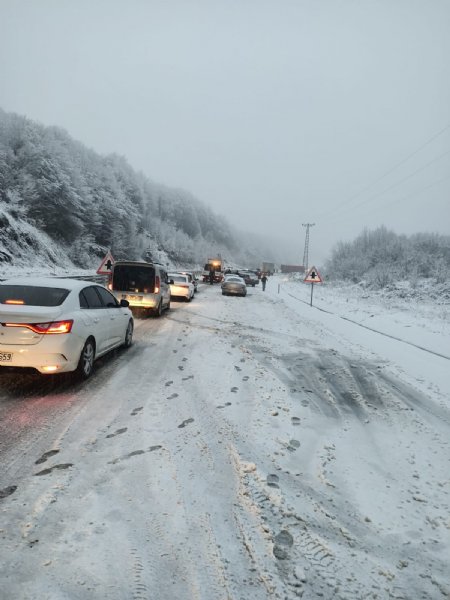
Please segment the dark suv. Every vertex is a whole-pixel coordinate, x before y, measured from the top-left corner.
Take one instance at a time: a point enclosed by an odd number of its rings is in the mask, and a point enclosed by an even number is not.
[[[237,274],[244,279],[245,282],[247,286],[252,285],[250,286],[255,287],[255,285],[259,284],[259,279],[256,274],[256,273],[249,271],[238,271]]]

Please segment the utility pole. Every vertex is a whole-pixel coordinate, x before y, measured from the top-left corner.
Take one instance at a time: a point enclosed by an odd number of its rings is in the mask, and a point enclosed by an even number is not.
[[[315,223],[303,223],[302,226],[306,228],[305,245],[304,250],[303,261],[303,265],[306,273],[308,270],[308,265],[309,255],[308,257],[309,249],[309,229],[315,225]]]

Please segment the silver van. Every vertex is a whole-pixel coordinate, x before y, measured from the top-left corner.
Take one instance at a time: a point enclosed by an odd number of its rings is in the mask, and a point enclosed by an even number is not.
[[[109,288],[118,300],[124,299],[129,302],[130,308],[135,309],[140,309],[145,312],[158,317],[161,316],[162,312],[170,308],[170,286],[165,268],[161,265],[157,263],[153,263],[133,261],[117,261],[113,266],[109,284]]]

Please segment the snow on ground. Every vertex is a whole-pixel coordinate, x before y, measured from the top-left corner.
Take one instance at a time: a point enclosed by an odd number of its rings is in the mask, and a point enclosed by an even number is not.
[[[314,307],[309,306],[309,285],[272,276],[264,294],[258,285],[244,298],[221,297],[219,286],[203,286],[191,304],[175,304],[163,320],[136,321],[136,342],[131,351],[104,361],[91,381],[79,386],[46,387],[34,392],[30,381],[23,388],[5,379],[0,400],[14,444],[4,450],[0,490],[17,483],[17,491],[2,500],[0,559],[4,567],[0,585],[8,598],[60,598],[188,600],[251,600],[294,598],[336,600],[400,598],[405,600],[450,598],[450,515],[450,395],[448,319],[445,304],[409,310],[407,304],[386,306],[327,285],[314,287]],[[23,433],[29,409],[38,422],[41,404],[56,406],[51,423],[40,421],[41,439],[33,441]],[[59,453],[34,468],[34,460],[51,448]]]
[[[398,295],[386,298],[379,294],[369,292],[353,285],[345,286],[322,285],[316,284],[313,291],[313,305],[310,312],[312,318],[323,323],[333,323],[334,330],[340,332],[355,344],[361,342],[363,348],[370,349],[377,352],[379,356],[392,359],[397,367],[402,365],[417,383],[421,378],[438,386],[448,398],[448,385],[450,380],[446,371],[447,361],[437,363],[444,366],[430,377],[421,352],[414,352],[411,348],[417,348],[450,360],[450,298],[443,301],[418,301],[407,296],[403,298]],[[280,276],[273,281],[272,293],[277,292],[286,303],[295,310],[300,308],[299,304],[311,304],[311,286]],[[386,344],[386,336],[405,343],[402,344]],[[353,327],[346,325],[345,321],[361,326]]]

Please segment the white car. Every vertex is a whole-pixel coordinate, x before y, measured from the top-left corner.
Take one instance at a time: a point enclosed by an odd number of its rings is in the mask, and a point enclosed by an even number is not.
[[[199,279],[194,271],[180,271],[176,273],[179,273],[184,275],[188,275],[189,281],[191,281],[194,286],[194,292],[195,294],[198,290],[198,285]]]
[[[190,279],[188,275],[177,273],[168,273],[168,280],[169,278],[171,297],[182,297],[188,302],[190,302],[194,296],[195,290],[193,283],[188,279]]]
[[[14,278],[0,283],[0,367],[31,367],[43,374],[50,374],[75,371],[83,378],[88,378],[92,373],[94,361],[112,349],[121,346],[129,347],[132,343],[134,321],[126,299],[119,302],[105,287],[90,282],[67,279],[45,278]]]

